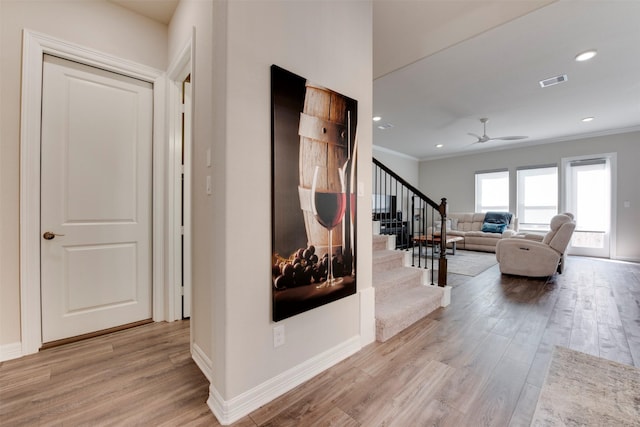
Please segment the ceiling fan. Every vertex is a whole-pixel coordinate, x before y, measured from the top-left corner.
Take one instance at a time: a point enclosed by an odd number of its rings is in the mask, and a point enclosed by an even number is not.
[[[508,141],[524,139],[529,138],[526,136],[515,136],[493,137],[489,137],[486,133],[486,124],[489,119],[487,118],[480,118],[480,121],[483,125],[483,134],[482,136],[472,133],[468,133],[469,135],[477,138],[476,143],[483,143],[494,140],[503,140]]]

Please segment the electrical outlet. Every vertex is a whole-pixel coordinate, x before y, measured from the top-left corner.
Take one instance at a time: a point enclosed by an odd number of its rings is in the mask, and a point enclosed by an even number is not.
[[[285,332],[284,325],[278,325],[273,327],[273,340],[274,348],[277,347],[282,346],[285,342]]]

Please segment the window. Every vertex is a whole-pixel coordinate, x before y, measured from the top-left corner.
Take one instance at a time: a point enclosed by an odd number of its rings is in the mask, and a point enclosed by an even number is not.
[[[509,170],[497,170],[499,171],[480,172],[476,172],[475,177],[475,212],[500,211],[509,211]]]
[[[523,168],[517,169],[517,215],[519,220],[520,228],[533,230],[540,229],[549,229],[549,224],[552,217],[558,213],[558,169],[556,165],[550,166]]]

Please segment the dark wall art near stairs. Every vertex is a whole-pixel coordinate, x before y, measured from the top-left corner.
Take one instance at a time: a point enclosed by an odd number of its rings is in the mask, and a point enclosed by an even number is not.
[[[309,81],[273,64],[271,68],[272,133],[272,315],[275,322],[356,293],[356,207],[357,101]]]

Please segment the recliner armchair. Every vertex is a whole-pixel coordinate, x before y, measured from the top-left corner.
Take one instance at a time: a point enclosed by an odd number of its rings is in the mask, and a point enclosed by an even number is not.
[[[524,236],[502,239],[496,244],[496,255],[501,273],[533,277],[541,277],[550,276],[557,272],[562,273],[565,262],[565,252],[576,226],[573,215],[566,213],[554,216],[550,223],[551,230],[541,239],[533,237]]]

